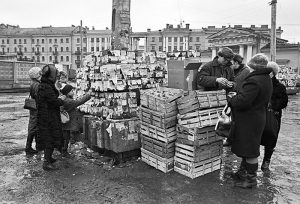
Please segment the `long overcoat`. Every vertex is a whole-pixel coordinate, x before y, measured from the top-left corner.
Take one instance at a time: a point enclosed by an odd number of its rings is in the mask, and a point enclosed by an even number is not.
[[[60,114],[60,107],[64,104],[63,100],[58,98],[59,94],[53,82],[46,78],[42,78],[41,83],[39,86],[38,95],[38,104],[37,102],[38,110],[38,125],[39,133],[45,147],[46,148],[54,148],[61,149],[63,142],[62,130],[62,126]]]
[[[260,153],[259,150],[261,139],[262,134],[265,126],[266,120],[266,112],[269,100],[270,100],[272,92],[272,83],[269,74],[272,70],[268,68],[261,68],[263,69],[256,70],[250,73],[245,79],[240,90],[238,91],[236,95],[232,97],[228,97],[228,104],[232,109],[234,116],[234,120],[232,123],[232,135],[233,139],[232,146],[232,152],[238,156],[248,158],[253,158],[258,157]]]

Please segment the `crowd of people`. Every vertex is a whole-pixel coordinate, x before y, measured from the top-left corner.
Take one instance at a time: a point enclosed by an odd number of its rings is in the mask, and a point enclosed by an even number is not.
[[[209,62],[200,69],[194,81],[198,90],[210,91],[224,89],[226,89],[228,106],[232,109],[230,114],[231,120],[230,125],[224,126],[217,130],[217,134],[228,137],[223,146],[231,146],[231,151],[241,158],[241,163],[237,172],[232,172],[232,176],[235,180],[235,186],[243,188],[251,188],[257,185],[258,158],[260,154],[260,145],[265,146],[264,157],[261,167],[263,171],[268,171],[272,154],[276,145],[280,127],[282,111],[287,105],[288,99],[285,86],[281,84],[276,78],[276,74],[278,73],[279,67],[275,62],[269,62],[267,56],[260,53],[253,56],[249,61],[247,65],[243,64],[243,57],[235,53],[228,47],[224,47],[211,62]]]
[[[231,146],[231,151],[242,159],[238,171],[232,173],[233,178],[236,179],[235,185],[244,188],[250,188],[257,185],[256,177],[256,173],[258,169],[258,158],[260,154],[260,145],[265,146],[264,158],[261,167],[264,171],[269,169],[271,157],[277,142],[281,122],[282,110],[287,106],[288,100],[285,87],[275,78],[280,67],[274,62],[269,62],[267,57],[263,54],[257,54],[251,58],[247,65],[244,64],[242,56],[233,52],[230,48],[224,47],[212,61],[207,63],[201,68],[197,74],[194,85],[198,90],[211,91],[225,89],[227,94],[228,107],[231,109],[231,121],[230,125],[222,130],[217,130],[217,133],[228,137],[225,146]],[[30,69],[29,75],[32,80],[30,88],[30,94],[36,102],[37,106],[37,110],[30,110],[30,116],[28,128],[28,135],[25,152],[29,154],[34,154],[40,151],[44,151],[44,157],[43,170],[56,170],[57,168],[54,164],[56,160],[52,156],[54,149],[57,149],[63,156],[68,157],[68,144],[76,141],[76,134],[79,130],[82,116],[75,108],[87,101],[92,97],[88,94],[81,99],[73,100],[74,94],[73,87],[65,82],[60,84],[58,78],[67,75],[62,72],[57,70],[54,65],[47,65],[42,68],[34,67]],[[64,124],[62,123],[60,112],[62,108],[69,113],[70,121]],[[36,142],[36,150],[32,148],[32,144],[34,137]],[[274,123],[270,125],[270,117],[274,117]]]
[[[81,118],[81,114],[77,111],[76,107],[84,103],[90,99],[89,93],[82,98],[77,100],[73,99],[74,94],[72,86],[67,84],[59,83],[58,79],[59,79],[61,75],[65,75],[63,72],[58,70],[54,65],[50,64],[43,67],[42,69],[38,67],[34,67],[29,70],[29,75],[32,81],[30,88],[30,94],[36,102],[36,110],[30,110],[30,118],[28,128],[28,137],[25,150],[27,154],[35,154],[40,151],[44,151],[44,156],[43,169],[47,171],[51,170],[55,170],[59,169],[53,164],[57,161],[53,156],[54,149],[56,149],[62,154],[63,158],[68,156],[68,147],[71,136],[72,136],[72,140],[76,140],[75,133],[79,130]],[[61,108],[68,112],[69,120],[67,123],[63,124],[61,120]],[[36,150],[32,148],[32,144],[34,137],[36,144]]]

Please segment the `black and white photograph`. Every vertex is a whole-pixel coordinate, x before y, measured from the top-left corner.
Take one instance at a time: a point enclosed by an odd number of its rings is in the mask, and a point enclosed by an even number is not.
[[[0,23],[0,204],[80,204],[182,204],[300,204],[300,0],[290,0],[121,0],[11,0],[1,2]]]

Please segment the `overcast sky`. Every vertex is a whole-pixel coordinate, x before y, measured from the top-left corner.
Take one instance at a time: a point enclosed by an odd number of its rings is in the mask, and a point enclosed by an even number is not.
[[[271,8],[268,3],[272,0],[131,0],[131,23],[134,31],[144,31],[148,28],[155,30],[164,28],[167,23],[177,25],[181,19],[185,23],[189,23],[191,28],[194,29],[205,27],[209,25],[214,25],[216,26],[241,24],[247,26],[254,24],[258,26],[271,23]],[[105,29],[105,27],[111,27],[111,12],[112,0],[1,0],[0,23],[18,25],[21,27],[38,27],[51,25],[54,26],[64,26],[79,25],[81,20],[83,20],[83,25],[91,28],[93,25],[97,29]],[[300,0],[278,0],[277,9],[277,27],[281,26],[284,31],[282,37],[292,43],[300,42]]]

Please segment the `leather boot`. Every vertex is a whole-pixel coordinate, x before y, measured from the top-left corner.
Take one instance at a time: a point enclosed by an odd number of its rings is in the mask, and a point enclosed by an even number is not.
[[[246,162],[246,176],[244,180],[239,181],[235,183],[235,186],[238,187],[247,189],[248,188],[252,188],[256,186],[257,186],[257,179],[256,181],[257,175],[256,173],[258,168],[258,163],[254,164],[250,164]]]
[[[31,147],[26,147],[25,151],[27,155],[30,154],[37,154],[38,152],[39,151],[35,150]]]
[[[243,160],[242,160],[239,168],[237,172],[233,173],[232,171],[231,176],[231,177],[236,180],[244,180],[246,177],[246,161],[243,157]]]
[[[45,161],[43,163],[43,169],[46,171],[58,170],[58,168],[53,165],[55,159],[52,158],[52,154],[54,150],[53,148],[46,148],[44,151],[44,157]]]
[[[264,157],[263,162],[261,168],[262,171],[268,171],[269,169],[270,162],[272,155],[274,151],[274,149],[269,149],[265,148]]]

